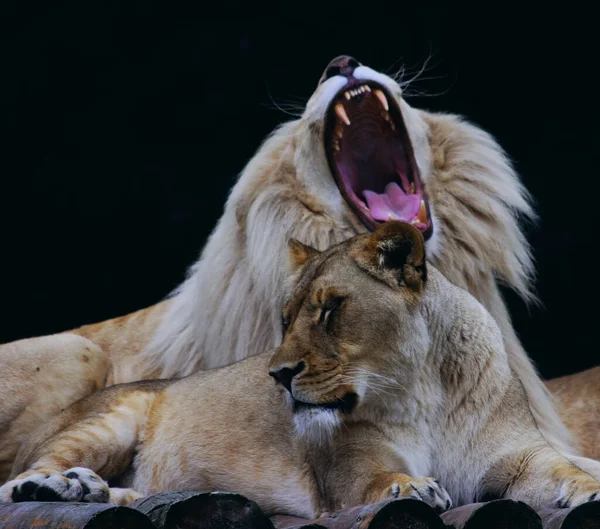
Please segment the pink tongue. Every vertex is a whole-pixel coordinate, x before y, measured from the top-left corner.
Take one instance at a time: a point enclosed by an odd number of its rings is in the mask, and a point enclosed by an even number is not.
[[[410,195],[405,194],[398,184],[394,182],[387,185],[384,193],[380,194],[373,191],[367,190],[362,191],[373,219],[381,221],[398,220],[409,222],[415,218],[419,210],[421,199],[418,194]]]

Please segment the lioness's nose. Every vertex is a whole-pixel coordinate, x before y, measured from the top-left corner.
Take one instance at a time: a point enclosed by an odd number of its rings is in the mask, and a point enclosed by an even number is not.
[[[336,75],[341,75],[347,77],[351,77],[354,71],[360,64],[357,60],[349,56],[339,56],[332,60],[327,67],[323,75],[322,80],[328,79]]]
[[[292,381],[295,376],[303,371],[305,367],[305,363],[301,361],[293,367],[288,366],[277,369],[271,369],[269,374],[277,380],[281,384],[291,393],[291,387]]]

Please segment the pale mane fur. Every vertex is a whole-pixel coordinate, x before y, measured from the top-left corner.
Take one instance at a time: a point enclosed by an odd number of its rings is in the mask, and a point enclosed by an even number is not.
[[[487,310],[464,290],[453,285],[434,267],[425,265],[424,239],[414,226],[397,222],[384,224],[372,234],[355,237],[320,254],[312,250],[293,263],[298,272],[283,310],[290,323],[280,347],[229,366],[179,379],[115,385],[74,404],[27,438],[21,447],[9,481],[0,488],[0,502],[54,500],[126,503],[139,496],[176,489],[205,491],[231,490],[255,500],[268,514],[281,513],[314,518],[323,513],[401,496],[419,499],[440,510],[494,496],[523,501],[537,509],[558,505],[567,508],[600,498],[600,482],[571,463],[547,443],[533,420],[523,388],[509,364],[500,329]],[[353,403],[344,408],[334,406],[345,399]],[[132,489],[114,489],[114,482]],[[340,301],[334,310],[331,300]]]
[[[323,119],[328,103],[344,81],[337,75],[318,87],[301,118],[281,126],[268,138],[242,173],[230,195],[221,218],[196,264],[191,267],[187,278],[174,294],[169,308],[142,357],[148,373],[179,377],[195,371],[227,364],[276,346],[281,340],[279,311],[286,291],[285,242],[290,236],[321,250],[365,230],[340,195],[329,170],[323,146]],[[532,412],[545,436],[559,449],[572,453],[576,451],[569,433],[557,416],[549,395],[516,336],[497,284],[498,280],[516,290],[527,301],[533,300],[531,252],[519,224],[522,219],[534,219],[530,198],[498,143],[487,133],[458,116],[428,112],[412,108],[402,99],[400,86],[387,77],[363,66],[357,69],[354,76],[375,80],[386,86],[398,101],[412,142],[418,166],[430,198],[434,222],[434,234],[427,244],[429,260],[456,284],[469,290],[493,315],[502,329],[511,365],[526,388]]]

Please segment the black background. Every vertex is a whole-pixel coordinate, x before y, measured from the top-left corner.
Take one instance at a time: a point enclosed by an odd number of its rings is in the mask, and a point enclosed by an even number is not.
[[[528,308],[512,294],[507,294],[517,331],[546,377],[580,370],[598,363],[596,302],[599,292],[596,267],[598,120],[596,71],[598,47],[592,12],[578,11],[575,4],[556,10],[497,9],[487,2],[475,9],[450,4],[441,8],[421,2],[385,3],[284,3],[264,9],[253,3],[223,3],[220,8],[200,2],[76,2],[3,5],[4,39],[0,53],[3,142],[0,171],[2,205],[0,209],[3,323],[0,327],[0,342],[52,332],[120,315],[160,300],[180,282],[221,213],[228,192],[240,170],[275,125],[291,117],[274,107],[301,106],[311,93],[330,58],[347,53],[378,70],[391,73],[403,65],[417,71],[429,57],[428,68],[409,90],[431,94],[408,99],[413,106],[462,114],[493,134],[508,152],[536,202],[541,221],[528,229],[537,262],[537,288],[543,306]]]

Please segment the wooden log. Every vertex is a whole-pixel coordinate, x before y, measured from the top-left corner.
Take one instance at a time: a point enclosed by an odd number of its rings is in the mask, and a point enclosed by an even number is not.
[[[275,527],[275,529],[282,529],[294,527],[302,527],[302,529],[320,529],[326,526],[320,525],[316,522],[313,522],[308,519],[286,515],[276,515],[271,517],[271,521]]]
[[[287,515],[273,515],[270,519],[275,528],[276,529],[284,529],[286,528],[304,524],[305,523],[310,523],[309,519]]]
[[[422,501],[411,499],[398,499],[396,500],[386,500],[375,504],[352,507],[305,523],[297,523],[299,519],[290,517],[276,517],[276,529],[314,529],[318,528],[333,529],[445,529],[445,525],[435,510]]]
[[[171,491],[136,500],[128,506],[147,515],[157,528],[164,529],[274,529],[273,525],[269,519],[254,502],[239,494],[227,493],[201,493],[190,491]]]
[[[22,502],[18,503],[0,503],[0,528],[7,529],[70,529],[156,529],[151,521],[142,513],[129,508],[107,504],[79,503],[75,502],[64,503],[59,502]]]
[[[593,501],[568,509],[548,509],[540,510],[539,513],[542,519],[544,529],[600,529],[600,501]]]
[[[291,529],[327,529],[327,527],[323,525],[316,523],[311,522],[308,518],[297,518],[295,525],[281,525],[281,522],[279,518],[275,519],[271,518],[271,520],[276,529],[288,528]]]
[[[452,509],[442,514],[442,521],[456,529],[542,529],[542,521],[536,512],[525,503],[506,499],[501,499],[483,503],[474,503]]]

